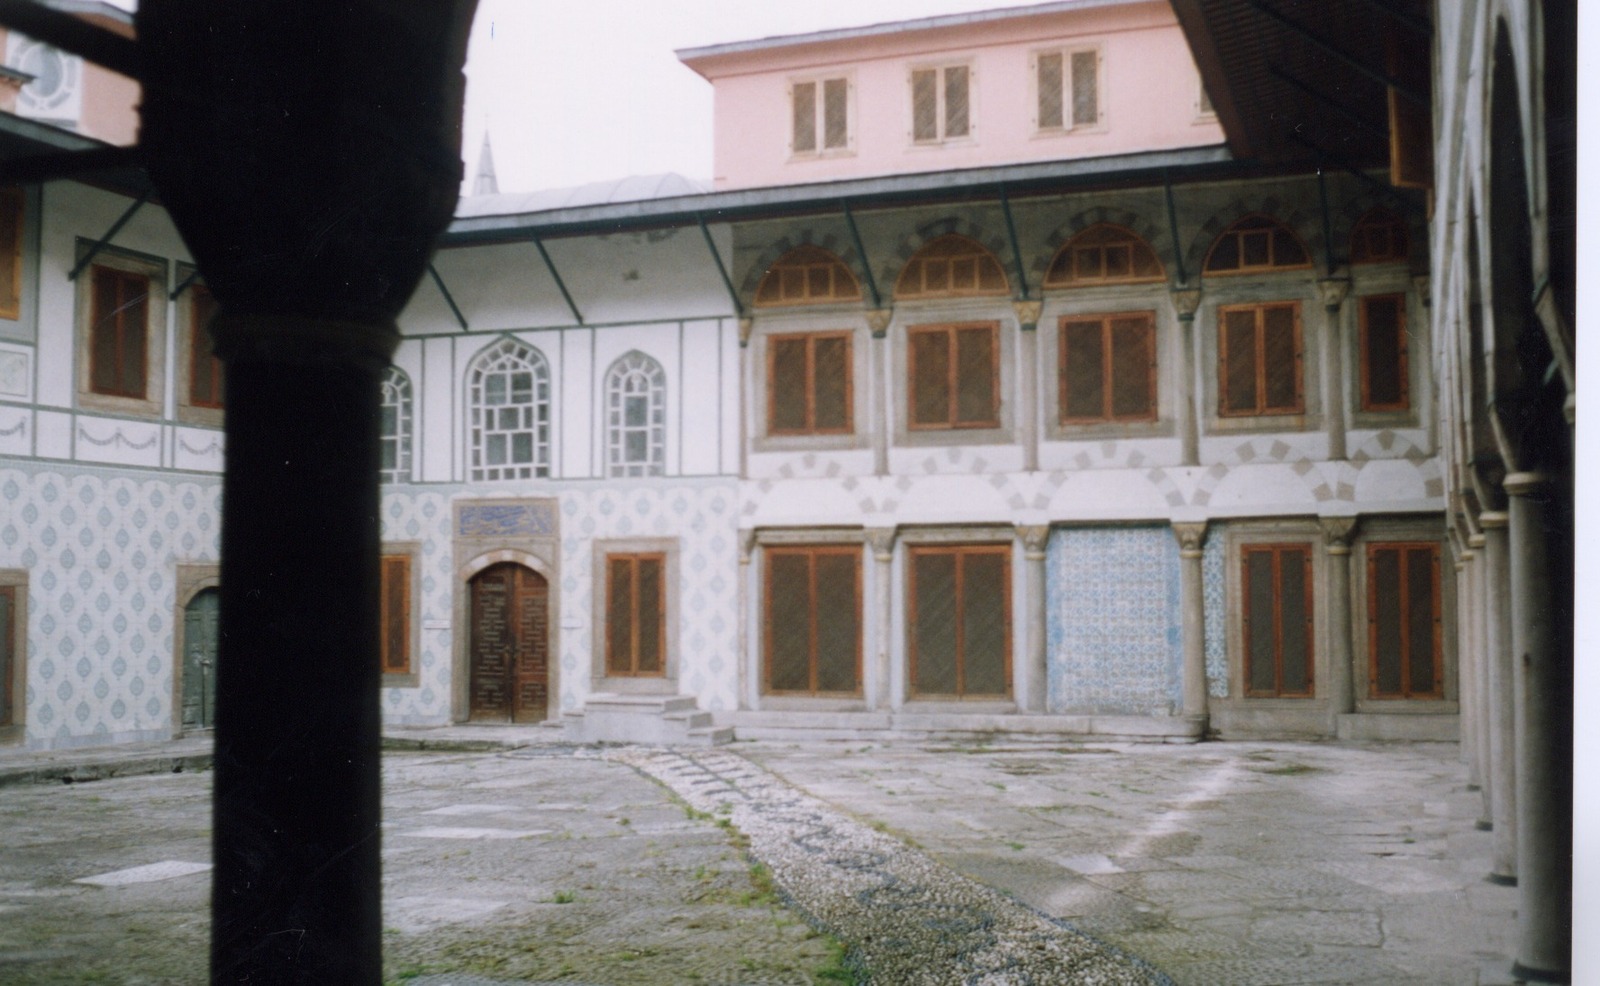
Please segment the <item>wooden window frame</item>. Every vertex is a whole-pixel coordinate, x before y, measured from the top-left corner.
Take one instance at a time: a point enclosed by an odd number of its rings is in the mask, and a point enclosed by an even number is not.
[[[998,297],[1010,294],[1010,283],[1003,264],[993,252],[973,238],[959,233],[948,233],[936,237],[923,244],[907,261],[896,280],[893,298],[898,301],[975,297]],[[925,275],[931,248],[954,240],[971,245],[971,250],[957,257],[973,255],[975,265],[980,265],[986,260],[994,265],[1000,276],[1000,286],[988,289],[982,288],[982,271],[974,267],[977,277],[976,286],[970,289],[957,287],[927,288]],[[907,287],[907,280],[915,275],[919,285],[914,289]],[[947,257],[934,258],[950,264]]]
[[[1375,207],[1362,215],[1352,227],[1349,247],[1352,266],[1398,263],[1408,261],[1410,253],[1410,231],[1402,218],[1381,207]],[[1387,231],[1387,247],[1383,253],[1361,255],[1357,248],[1360,239],[1376,227]],[[1399,252],[1392,251],[1397,239],[1401,248]]]
[[[75,282],[76,389],[78,405],[83,409],[130,415],[159,416],[163,413],[166,382],[167,291],[168,267],[165,260],[113,247],[102,247]],[[143,396],[131,396],[97,391],[93,385],[94,273],[96,267],[146,279],[144,342],[145,359]],[[88,256],[93,244],[81,238],[77,242],[76,255],[80,260]],[[183,409],[185,395],[180,390],[178,404]]]
[[[1313,266],[1311,254],[1304,242],[1290,227],[1273,217],[1258,213],[1240,217],[1219,234],[1207,251],[1201,270],[1204,277],[1223,277],[1306,270],[1310,270]],[[1212,269],[1213,258],[1222,242],[1229,237],[1239,238],[1253,233],[1267,233],[1269,259],[1266,264],[1246,265],[1244,261],[1245,254],[1242,240],[1238,243],[1239,267],[1234,269],[1218,270]],[[1276,262],[1275,236],[1280,232],[1293,240],[1305,258],[1302,262],[1294,264],[1282,264]],[[1272,225],[1256,229],[1242,229],[1243,224],[1254,220],[1266,220]]]
[[[908,327],[906,331],[907,393],[906,412],[906,426],[908,431],[924,432],[954,430],[1000,429],[1001,383],[1000,366],[999,323],[979,321],[928,324]],[[987,328],[989,341],[992,401],[989,417],[980,421],[956,422],[960,402],[958,385],[959,369],[957,362],[955,341],[958,331]],[[949,399],[946,422],[918,423],[915,419],[917,378],[915,336],[942,332],[949,341]]]
[[[1359,337],[1358,341],[1360,409],[1365,412],[1394,412],[1411,410],[1410,393],[1410,374],[1407,296],[1402,292],[1360,296],[1358,300]],[[1395,302],[1398,316],[1396,325],[1400,395],[1397,401],[1389,403],[1374,403],[1370,397],[1370,333],[1368,307],[1370,302],[1379,300]]]
[[[1218,367],[1218,416],[1228,418],[1242,418],[1305,413],[1304,331],[1299,301],[1269,301],[1244,304],[1218,306],[1216,310]],[[1266,406],[1266,401],[1265,314],[1269,308],[1292,307],[1294,322],[1294,365],[1295,403],[1291,406]],[[1254,351],[1256,386],[1256,405],[1253,409],[1230,410],[1228,396],[1228,355],[1226,317],[1230,312],[1251,311],[1255,314]]]
[[[605,622],[603,665],[606,677],[621,678],[664,678],[668,677],[667,636],[667,598],[668,564],[666,551],[645,551],[641,552],[608,552],[603,555],[607,618]],[[659,567],[657,611],[657,651],[660,667],[655,671],[639,671],[639,614],[641,601],[639,591],[639,565],[645,561],[654,561]],[[609,616],[610,604],[618,590],[613,578],[612,564],[618,561],[626,561],[629,565],[628,591],[629,595],[628,618],[629,633],[627,670],[617,670],[611,661],[617,646]]]
[[[1444,698],[1443,575],[1441,570],[1439,543],[1430,541],[1385,541],[1367,543],[1366,602],[1368,653],[1368,698],[1375,701],[1387,701],[1423,699],[1438,700]],[[1382,550],[1400,550],[1402,559],[1411,551],[1427,551],[1431,557],[1432,585],[1431,602],[1433,630],[1432,635],[1433,689],[1426,693],[1416,693],[1411,690],[1410,613],[1403,601],[1409,598],[1408,589],[1409,568],[1403,560],[1399,566],[1402,658],[1400,675],[1403,689],[1400,694],[1384,694],[1378,692],[1378,589],[1376,573],[1376,555]]]
[[[19,320],[21,316],[23,276],[24,232],[27,214],[27,195],[21,186],[0,187],[0,284],[6,287],[0,293],[0,319]]]
[[[1054,136],[1075,133],[1099,132],[1107,129],[1106,116],[1104,53],[1100,45],[1077,45],[1071,46],[1035,50],[1030,57],[1030,88],[1032,92],[1031,117],[1034,133],[1041,136]],[[1095,121],[1087,123],[1077,123],[1073,121],[1074,96],[1071,61],[1074,54],[1093,53],[1095,60]],[[1051,55],[1059,56],[1062,62],[1061,71],[1062,123],[1053,125],[1044,125],[1040,119],[1040,108],[1043,90],[1040,74],[1040,58]]]
[[[1127,312],[1060,316],[1058,327],[1058,350],[1057,359],[1058,381],[1058,421],[1062,426],[1090,424],[1155,422],[1159,418],[1158,368],[1158,350],[1154,311],[1133,311]],[[1095,416],[1069,417],[1067,413],[1068,401],[1068,383],[1067,364],[1070,357],[1067,339],[1067,327],[1071,322],[1100,322],[1102,339],[1101,368],[1102,392],[1102,413]],[[1143,317],[1147,352],[1147,386],[1150,397],[1148,410],[1136,415],[1118,415],[1114,413],[1116,379],[1114,371],[1111,326],[1113,321],[1134,319]]]
[[[1314,699],[1316,695],[1316,673],[1315,580],[1314,548],[1311,542],[1281,542],[1277,543],[1253,543],[1240,545],[1239,558],[1241,583],[1240,634],[1244,697],[1252,699]],[[1303,552],[1304,556],[1303,592],[1305,596],[1306,672],[1307,691],[1303,692],[1283,692],[1283,663],[1282,584],[1281,572],[1282,556],[1285,551]],[[1272,553],[1273,623],[1278,631],[1274,641],[1274,678],[1278,686],[1270,693],[1251,689],[1253,661],[1250,644],[1251,629],[1249,557],[1257,553]]]
[[[380,638],[380,666],[383,676],[412,674],[414,656],[411,652],[409,628],[412,608],[411,589],[413,558],[408,554],[383,554],[380,560],[380,624],[382,631]],[[399,613],[395,612],[391,589],[399,584]],[[397,660],[394,651],[398,640],[401,652]]]
[[[770,335],[765,338],[766,362],[766,392],[767,434],[771,436],[847,435],[855,433],[854,408],[854,332],[850,330],[827,330],[829,331],[783,333]],[[835,428],[820,428],[815,425],[816,367],[815,347],[817,340],[842,339],[845,344],[845,425]],[[803,341],[806,347],[805,414],[806,425],[799,428],[779,428],[775,426],[777,389],[776,378],[777,343]]]
[[[788,141],[791,160],[805,160],[854,154],[856,133],[855,86],[853,77],[847,73],[799,77],[790,80],[788,87],[788,104],[790,115],[790,133]],[[826,147],[826,85],[831,82],[842,82],[845,86],[845,142],[842,146]],[[796,147],[795,132],[799,110],[797,105],[798,89],[803,86],[813,86],[813,102],[811,115],[813,145],[809,150]]]
[[[143,402],[151,401],[149,353],[151,328],[148,311],[152,280],[145,274],[121,269],[110,265],[92,264],[84,274],[89,279],[91,296],[89,346],[86,357],[89,362],[89,390],[100,397]],[[125,351],[136,348],[139,354],[137,391],[117,389],[120,384],[98,385],[95,380],[101,367],[95,356],[100,347],[95,344],[97,334],[102,331],[114,331],[112,376],[120,379],[129,374],[129,368],[123,365],[122,358]],[[122,298],[124,285],[135,291],[142,287],[141,319],[116,319],[114,325],[107,325],[125,305],[112,312],[101,312],[98,304],[99,284],[105,279],[112,279],[116,284],[117,298]],[[124,336],[133,336],[132,345]]]
[[[28,622],[28,571],[19,569],[0,569],[0,593],[9,597],[10,627],[0,623],[0,633],[8,634],[7,642],[10,647],[10,666],[7,670],[7,680],[0,682],[0,702],[9,702],[0,712],[0,743],[20,742],[24,739],[28,672],[27,626]]]
[[[864,694],[863,636],[864,630],[862,603],[863,574],[861,543],[805,544],[785,544],[767,544],[763,548],[762,658],[761,669],[763,695],[788,697],[859,698]],[[820,664],[817,650],[818,628],[817,557],[825,555],[850,557],[855,563],[855,613],[856,625],[854,674],[857,687],[852,691],[824,691],[819,688]],[[808,690],[775,689],[772,685],[774,645],[771,607],[774,596],[772,559],[782,555],[802,555],[808,559]]]
[[[380,550],[380,625],[379,667],[381,687],[420,687],[421,636],[420,632],[421,542],[403,542],[384,542]],[[395,564],[404,564],[402,610],[396,623],[392,610],[388,591],[392,569]],[[391,648],[397,626],[405,647],[404,663],[391,666]]]
[[[977,128],[977,74],[972,61],[950,61],[936,63],[916,64],[909,67],[906,78],[910,124],[907,131],[911,147],[936,147],[951,143],[974,141]],[[933,72],[935,77],[935,114],[936,136],[920,138],[916,135],[916,112],[915,79],[918,72]],[[967,132],[951,136],[948,132],[949,124],[947,98],[947,73],[952,69],[963,69],[966,73]]]
[[[862,297],[859,283],[854,274],[838,255],[824,248],[806,244],[786,252],[767,269],[758,283],[753,306],[757,308],[774,308],[828,304],[842,304],[860,302]],[[799,269],[803,273],[801,278],[802,294],[797,297],[786,296],[783,290],[785,272]],[[811,273],[818,270],[827,270],[830,290],[827,294],[813,294],[811,290]],[[776,300],[765,300],[767,284],[776,282]]]
[[[1144,238],[1128,228],[1112,223],[1097,223],[1075,233],[1055,254],[1047,267],[1042,286],[1046,289],[1068,289],[1105,285],[1164,283],[1168,277],[1159,256]],[[1105,270],[1105,250],[1126,244],[1130,253],[1129,274],[1125,276],[1112,276],[1101,273],[1091,276],[1082,275],[1077,269],[1076,259],[1084,239],[1108,231],[1122,234],[1122,242],[1097,244],[1092,247],[1100,250],[1100,270]],[[1133,274],[1133,254],[1140,249],[1147,251],[1156,264],[1157,272],[1149,275]],[[1068,264],[1072,275],[1065,277],[1056,276],[1056,270],[1064,258]]]
[[[1012,653],[1014,608],[1011,561],[1011,545],[1000,543],[924,543],[906,545],[906,609],[907,692],[914,699],[920,698],[965,700],[969,698],[965,685],[965,645],[962,631],[964,608],[961,602],[965,597],[965,566],[961,559],[969,555],[994,554],[1003,558],[1006,577],[1001,588],[1004,611],[1001,623],[1003,630],[1002,654],[1005,689],[1004,693],[977,693],[969,697],[980,700],[1006,700],[1015,697]],[[916,640],[919,590],[915,574],[917,557],[931,554],[951,554],[958,557],[955,568],[956,596],[955,603],[956,693],[921,693],[916,690],[918,659]]]

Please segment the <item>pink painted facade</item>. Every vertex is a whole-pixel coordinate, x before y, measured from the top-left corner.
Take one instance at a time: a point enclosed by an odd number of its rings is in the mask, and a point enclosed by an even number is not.
[[[1220,144],[1225,138],[1213,114],[1202,112],[1198,74],[1181,30],[1167,2],[1135,2],[1092,5],[1072,2],[891,25],[681,51],[680,60],[714,84],[714,187],[720,190],[1091,157]],[[923,140],[914,139],[914,75],[922,70],[925,98],[931,89],[934,127],[942,130],[947,78],[942,69],[965,69],[965,135],[927,137],[928,115],[922,119]],[[1041,83],[1065,76],[1065,125],[1041,125]],[[813,98],[817,121],[816,150],[797,149],[795,88],[811,85],[798,112],[804,116]],[[836,116],[842,79],[846,135],[841,146],[825,146],[826,85],[832,80],[834,101],[832,143],[840,144]],[[1081,81],[1092,69],[1093,81],[1080,92],[1080,106],[1092,105],[1093,123],[1072,124],[1074,64]]]
[[[20,99],[17,80],[0,80],[0,112],[15,113],[40,120],[120,147],[137,143],[140,88],[137,82],[75,56],[60,54],[50,56],[61,71],[46,71],[38,59],[24,57],[22,49],[12,42],[9,32],[0,27],[0,52],[6,55],[7,66],[42,76],[40,85],[56,81],[59,99]],[[129,38],[134,37],[130,14],[101,3],[78,12],[80,19]]]

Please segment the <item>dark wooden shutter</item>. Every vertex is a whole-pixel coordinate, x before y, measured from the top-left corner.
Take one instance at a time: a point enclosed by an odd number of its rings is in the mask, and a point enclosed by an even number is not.
[[[1405,337],[1404,297],[1400,295],[1385,295],[1361,298],[1361,361],[1362,405],[1364,410],[1403,410],[1409,407],[1407,349]]]
[[[942,329],[915,330],[909,334],[910,352],[910,424],[914,427],[939,427],[951,424],[951,333]]]
[[[90,387],[97,393],[143,399],[146,394],[146,366],[148,277],[97,265],[93,269],[91,289],[92,303],[90,341]]]
[[[930,68],[912,71],[912,105],[913,139],[917,141],[933,141],[939,139],[938,124],[938,72]]]
[[[960,425],[997,425],[998,379],[996,352],[996,334],[993,328],[988,326],[956,328],[956,395],[955,424]]]
[[[817,550],[814,554],[814,645],[815,691],[827,693],[855,693],[859,691],[860,635],[859,548]]]
[[[643,675],[664,675],[665,643],[665,602],[664,555],[640,555],[635,560],[636,589],[634,599],[635,606],[633,616],[636,673]]]
[[[1252,308],[1221,309],[1221,344],[1219,356],[1222,385],[1221,414],[1253,414],[1258,408],[1258,373],[1256,347],[1256,310]]]
[[[1093,51],[1079,51],[1071,54],[1073,126],[1095,125],[1098,121],[1098,81],[1097,54]]]
[[[807,153],[816,151],[816,84],[811,82],[793,84],[792,139],[794,153]]]
[[[411,670],[410,637],[411,613],[411,557],[407,555],[386,555],[381,559],[381,666],[384,673],[395,674],[408,674]]]
[[[769,362],[770,430],[775,433],[803,432],[808,428],[808,347],[806,337],[800,336],[772,337],[769,341]]]
[[[1279,579],[1280,648],[1281,652],[1280,694],[1287,697],[1310,696],[1313,692],[1313,651],[1311,553],[1307,548],[1283,548],[1278,551]]]
[[[1243,629],[1246,693],[1253,697],[1311,697],[1314,693],[1314,636],[1311,553],[1308,545],[1247,546],[1241,550],[1244,591]]]
[[[1243,634],[1245,649],[1245,672],[1247,693],[1256,696],[1273,696],[1277,692],[1276,663],[1276,589],[1272,551],[1246,549],[1243,554],[1244,596]]]
[[[1008,691],[1008,642],[1009,638],[1008,567],[1009,555],[1005,548],[963,551],[960,555],[961,670],[960,695],[1004,696]]]
[[[1063,74],[1063,57],[1059,52],[1039,53],[1036,61],[1038,112],[1037,126],[1041,129],[1061,128],[1064,124]]]
[[[0,188],[0,318],[17,319],[20,315],[21,277],[23,242],[24,194],[20,187]]]
[[[1110,394],[1109,417],[1118,420],[1154,419],[1156,411],[1156,359],[1153,320],[1148,314],[1109,319],[1108,333],[1110,338],[1109,383]]]
[[[945,128],[944,134],[946,138],[967,136],[970,128],[969,97],[969,70],[964,66],[952,66],[944,69],[945,112],[944,116]]]
[[[606,616],[606,663],[608,675],[630,675],[633,671],[633,638],[634,624],[632,616],[636,586],[633,576],[633,559],[627,556],[614,555],[607,557]]]
[[[911,553],[912,571],[911,612],[912,662],[912,691],[920,695],[956,695],[958,686],[957,664],[958,656],[957,609],[957,554],[947,550],[915,550]]]
[[[813,410],[812,429],[821,432],[847,431],[851,429],[851,365],[849,336],[820,336],[812,338],[813,356],[812,374]]]
[[[844,149],[848,144],[848,84],[846,79],[840,78],[826,80],[823,84],[824,149]]]
[[[1105,358],[1101,320],[1065,320],[1062,325],[1061,414],[1063,422],[1099,420],[1104,414],[1104,366]]]
[[[0,587],[0,727],[13,725],[13,715],[16,659],[13,652],[16,635],[16,588],[11,586]]]
[[[1369,547],[1368,568],[1368,609],[1370,661],[1370,687],[1373,697],[1403,697],[1405,693],[1405,639],[1401,589],[1402,576],[1401,555],[1399,548],[1374,545]]]
[[[1368,545],[1369,692],[1373,698],[1442,698],[1442,636],[1437,545],[1429,543]]]
[[[1009,548],[999,546],[915,547],[911,553],[910,609],[912,684],[914,694],[949,697],[1004,696],[1010,692],[1009,635],[1010,609]]]
[[[1389,87],[1386,91],[1389,123],[1391,183],[1398,187],[1431,188],[1433,183],[1433,131],[1430,104],[1420,105],[1401,97],[1395,88]],[[1415,49],[1393,29],[1385,37],[1386,66],[1391,77],[1401,80],[1415,92],[1431,93],[1432,77],[1430,59],[1416,57]]]
[[[1436,551],[1426,546],[1414,545],[1405,550],[1406,591],[1404,600],[1407,617],[1408,694],[1413,697],[1438,696],[1440,677],[1438,642],[1439,635],[1438,588],[1436,576]]]
[[[1261,339],[1263,390],[1265,399],[1261,407],[1262,411],[1295,412],[1301,411],[1301,356],[1297,312],[1293,305],[1274,305],[1264,307],[1261,312]]]
[[[811,620],[812,604],[811,565],[808,553],[791,549],[767,548],[766,622],[767,688],[775,692],[802,692],[810,690]]]

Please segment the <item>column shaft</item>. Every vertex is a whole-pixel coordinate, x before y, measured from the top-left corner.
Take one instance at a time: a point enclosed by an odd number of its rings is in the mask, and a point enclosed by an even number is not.
[[[1020,333],[1021,357],[1019,368],[1020,396],[1018,411],[1018,423],[1024,456],[1023,467],[1025,471],[1037,471],[1040,439],[1040,402],[1039,397],[1038,332],[1036,328],[1028,328]]]
[[[1492,829],[1494,795],[1494,786],[1492,781],[1491,736],[1493,729],[1490,700],[1490,658],[1491,646],[1488,630],[1487,614],[1490,604],[1490,589],[1485,552],[1486,537],[1480,532],[1469,539],[1474,555],[1472,570],[1471,620],[1474,646],[1470,657],[1474,665],[1475,697],[1473,718],[1481,799],[1481,814],[1476,824],[1480,830]]]
[[[1351,625],[1351,549],[1346,543],[1328,546],[1330,654],[1332,689],[1331,703],[1335,719],[1333,733],[1337,736],[1337,716],[1354,713],[1356,689],[1354,670],[1355,661]]]
[[[1199,464],[1199,397],[1195,380],[1196,367],[1204,365],[1201,358],[1193,313],[1186,317],[1180,316],[1177,329],[1178,341],[1178,351],[1189,354],[1189,362],[1180,366],[1179,372],[1177,408],[1181,441],[1182,465],[1190,466]]]
[[[1325,390],[1323,402],[1328,440],[1328,459],[1341,461],[1347,457],[1345,393],[1341,339],[1341,305],[1336,304],[1325,307],[1325,320],[1324,343],[1321,354],[1324,361],[1323,379]]]
[[[1469,790],[1480,790],[1481,783],[1477,760],[1477,687],[1476,674],[1477,664],[1473,657],[1476,649],[1476,636],[1471,602],[1475,597],[1473,590],[1473,552],[1461,551],[1456,565],[1459,598],[1468,601],[1468,605],[1457,606],[1456,620],[1459,653],[1458,666],[1458,741],[1459,756],[1466,766]]]
[[[1180,545],[1180,592],[1182,659],[1182,714],[1193,722],[1197,738],[1204,739],[1209,729],[1209,696],[1205,662],[1205,641],[1203,547],[1207,525],[1203,523],[1174,523],[1173,529]]]
[[[1516,882],[1515,714],[1509,597],[1512,589],[1509,573],[1509,547],[1505,513],[1485,513],[1480,516],[1485,538],[1484,560],[1486,635],[1488,658],[1487,683],[1489,714],[1485,725],[1490,734],[1490,767],[1488,777],[1492,790],[1493,855],[1490,880],[1504,885]]]
[[[904,689],[896,689],[889,656],[892,652],[892,569],[895,528],[875,528],[866,531],[867,546],[873,562],[873,573],[870,598],[874,631],[867,639],[868,648],[865,689],[868,709],[899,709]]]
[[[889,404],[893,390],[889,377],[888,340],[885,333],[873,331],[869,348],[871,363],[868,377],[872,391],[869,400],[872,416],[872,442],[875,474],[880,476],[889,474],[889,427],[888,422]]]
[[[1046,569],[1049,528],[1046,524],[1018,527],[1024,549],[1025,611],[1027,633],[1020,685],[1020,706],[1028,713],[1041,713],[1047,712],[1048,670]]]

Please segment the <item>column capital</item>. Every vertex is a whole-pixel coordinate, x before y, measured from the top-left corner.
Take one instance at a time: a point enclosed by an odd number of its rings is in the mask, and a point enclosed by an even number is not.
[[[1318,517],[1318,523],[1321,528],[1328,553],[1334,555],[1349,555],[1359,520],[1353,515],[1343,517]]]
[[[749,317],[741,317],[738,321],[739,342],[740,348],[747,347],[753,331],[753,319]]]
[[[884,338],[893,316],[893,308],[880,308],[866,311],[866,316],[869,329],[873,338]]]
[[[1202,289],[1198,287],[1173,288],[1170,293],[1180,321],[1192,321],[1199,306],[1202,296]]]
[[[1319,297],[1325,309],[1330,312],[1336,312],[1341,306],[1351,289],[1351,279],[1347,276],[1333,276],[1318,279],[1316,283]]]
[[[1548,474],[1536,472],[1514,472],[1507,475],[1503,481],[1503,487],[1507,494],[1513,496],[1530,496],[1536,494],[1551,482],[1551,478]]]
[[[1467,540],[1467,545],[1475,554],[1478,549],[1482,549],[1486,543],[1486,536],[1480,532],[1470,535]]]
[[[742,566],[750,564],[757,541],[757,533],[755,529],[746,529],[738,532],[739,562]]]
[[[882,528],[866,528],[864,532],[866,542],[871,549],[875,560],[884,563],[890,562],[893,557],[893,549],[897,534],[897,527],[884,527]]]
[[[1486,530],[1499,529],[1508,527],[1509,515],[1506,511],[1484,511],[1479,514],[1478,519],[1479,528]]]
[[[1181,557],[1201,557],[1209,522],[1201,521],[1199,522],[1174,522],[1171,526],[1175,536],[1179,543]]]
[[[1014,300],[1012,305],[1022,331],[1035,331],[1042,311],[1042,302],[1037,300]]]
[[[1016,525],[1017,534],[1023,541],[1025,559],[1032,561],[1040,561],[1046,557],[1046,547],[1051,529],[1049,524],[1043,525]]]

